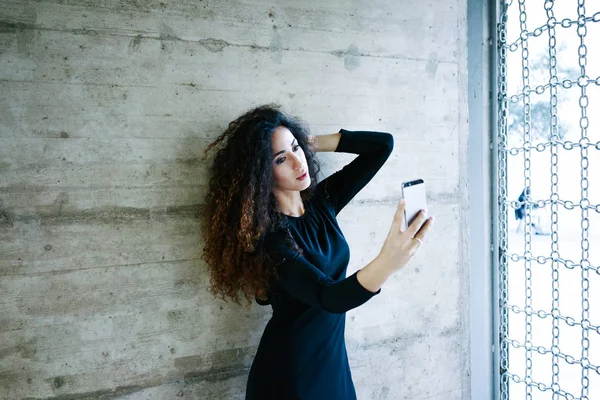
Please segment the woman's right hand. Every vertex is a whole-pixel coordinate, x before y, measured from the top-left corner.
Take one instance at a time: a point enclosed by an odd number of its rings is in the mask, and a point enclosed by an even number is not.
[[[381,250],[379,256],[386,261],[385,264],[394,272],[398,271],[408,263],[416,253],[428,233],[431,229],[434,217],[427,218],[426,212],[422,209],[415,219],[405,231],[402,230],[405,207],[405,201],[401,200],[398,205],[390,230]]]

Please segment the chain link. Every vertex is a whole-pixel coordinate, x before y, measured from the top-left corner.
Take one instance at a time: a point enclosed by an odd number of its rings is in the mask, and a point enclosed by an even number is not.
[[[521,33],[520,37],[514,42],[507,46],[511,52],[515,52],[524,40],[524,37],[528,38],[531,37],[537,37],[541,36],[543,32],[553,29],[557,26],[564,28],[570,28],[571,26],[578,25],[578,20],[573,20],[569,18],[565,18],[559,23],[553,16],[547,23],[541,26],[536,28],[532,32],[526,31]],[[596,12],[593,16],[585,17],[585,22],[600,22],[600,12]],[[547,4],[548,0],[544,3]],[[553,1],[550,3],[554,3]]]
[[[534,256],[530,253],[524,255],[522,256],[514,253],[509,255],[510,260],[516,262],[527,259],[534,260],[540,264],[544,264],[548,261],[556,261],[562,264],[568,269],[572,270],[576,268],[582,268],[582,263],[576,263],[570,260],[566,260],[558,256],[553,255],[551,256]],[[593,271],[600,275],[600,266],[594,266],[590,264],[586,264],[587,269]]]
[[[593,325],[589,325],[578,322],[572,317],[566,317],[560,314],[560,310],[549,312],[542,310],[535,311],[532,309],[526,310],[518,306],[513,304],[514,305],[506,305],[510,310],[516,314],[525,314],[529,313],[533,316],[536,316],[542,319],[551,316],[565,322],[568,326],[577,326],[591,330],[600,333],[600,326]],[[600,371],[596,369],[599,375]],[[514,342],[518,343],[515,339]],[[544,348],[542,345],[540,348]],[[548,350],[545,351],[547,354]],[[511,339],[507,339],[510,341]]]
[[[574,318],[570,317],[566,317],[561,314],[559,310],[553,311],[549,313],[542,310],[535,311],[531,310],[527,310],[523,309],[516,305],[508,305],[507,307],[516,314],[523,313],[529,313],[538,317],[541,319],[551,316],[556,319],[564,321],[568,325],[573,327],[578,326],[583,328],[585,326],[581,322],[577,322]],[[600,334],[600,326],[589,325],[585,327],[590,330],[593,330]],[[544,348],[543,346],[538,346],[542,349],[545,349],[542,353],[553,351],[559,351],[559,349],[554,347],[549,350]],[[570,358],[575,359],[570,356],[565,355],[564,358]],[[600,375],[600,371],[598,368],[594,368],[599,373]],[[579,363],[581,365],[581,359]],[[513,341],[517,343],[517,341]]]
[[[530,78],[528,36],[523,34],[527,31],[527,16],[525,4],[525,0],[519,0],[519,18],[522,42],[521,43],[521,55],[523,98],[523,107],[524,111],[523,118],[523,143],[527,144],[531,142],[530,129],[531,131],[531,110],[529,76]],[[531,185],[531,162],[530,149],[524,148],[524,192],[526,201],[525,210],[525,231],[524,250],[525,254],[531,253],[531,204],[527,203],[531,201],[530,195]],[[532,316],[528,312],[525,316],[525,382],[532,382]],[[532,304],[532,277],[531,260],[526,258],[524,263],[525,283],[525,299],[526,309],[530,309]],[[526,400],[532,400],[532,386],[529,384],[525,386],[525,395]]]
[[[510,152],[508,153],[511,155],[517,155],[521,152],[528,150],[535,150],[541,153],[547,148],[555,144],[558,146],[562,146],[563,149],[567,150],[571,150],[582,147],[586,148],[594,148],[600,151],[600,141],[594,143],[590,143],[589,138],[581,138],[578,142],[566,141],[561,141],[555,138],[551,138],[551,140],[547,142],[541,142],[534,145],[531,143],[526,143],[522,146],[517,146],[509,148],[504,147],[499,150]]]
[[[575,208],[585,208],[600,213],[600,204],[591,204],[588,202],[580,201],[577,203],[567,200],[562,200],[555,196],[559,195],[553,193],[551,199],[532,201],[512,201],[506,200],[507,205],[514,209],[520,208],[524,205],[528,204],[535,207],[539,208],[543,208],[547,205],[559,204],[564,206],[568,210],[572,210]]]
[[[571,394],[562,390],[558,384],[555,386],[550,387],[542,383],[536,382],[531,379],[527,380],[521,378],[517,375],[509,372],[508,377],[516,383],[524,383],[528,386],[535,387],[543,392],[550,390],[559,395],[569,400],[575,400],[576,398]]]
[[[549,349],[543,346],[539,346],[531,345],[530,350],[535,351],[541,355],[552,353],[555,357],[559,358],[572,365],[579,365],[588,369],[600,372],[600,366],[596,366],[575,358],[573,356],[562,353],[555,347]],[[509,344],[515,348],[522,348],[527,349],[528,347],[522,344],[515,340],[509,339]]]
[[[562,200],[558,198],[552,198],[548,200],[526,201],[510,200],[506,200],[507,205],[512,208],[517,209],[523,206],[528,204],[538,208],[542,208],[548,205],[559,204],[563,206],[568,210],[572,210],[576,208],[591,210],[600,213],[600,204],[592,204],[588,201],[579,201],[579,203],[574,203],[569,200]]]
[[[586,17],[585,0],[577,0],[577,19],[564,18],[560,23],[555,17],[554,0],[544,0],[546,23],[532,31],[528,30],[525,0],[517,0],[520,37],[512,44],[507,44],[508,11],[514,1],[505,0],[498,24],[498,169],[499,279],[500,333],[500,399],[509,400],[509,381],[525,385],[525,399],[533,400],[532,390],[550,391],[553,399],[589,400],[589,371],[600,375],[600,365],[593,365],[589,357],[589,332],[600,334],[600,326],[591,324],[589,310],[590,270],[600,276],[600,265],[594,266],[589,262],[589,211],[600,213],[600,204],[591,204],[589,197],[589,150],[600,150],[600,141],[591,143],[588,136],[589,119],[587,111],[589,104],[587,88],[594,85],[600,86],[600,76],[594,79],[587,75],[587,47],[585,42],[589,23],[600,23],[600,11]],[[558,223],[559,207],[569,210],[579,209],[581,217],[581,259],[577,262],[560,257]],[[561,140],[558,130],[558,89],[576,88],[580,91],[578,104],[581,112],[579,120],[580,138],[577,142]],[[557,74],[557,50],[556,29],[572,27],[576,29],[579,40],[578,51],[579,76],[559,81]],[[580,197],[577,201],[561,199],[559,195],[558,152],[561,148],[568,151],[578,148],[580,155]],[[560,270],[579,270],[581,279],[581,319],[562,314],[560,307]],[[531,196],[531,151],[550,152],[550,178],[551,194],[549,199],[533,200]],[[534,310],[532,306],[532,263],[551,265],[552,281],[552,307],[550,311]],[[551,215],[551,247],[549,255],[533,255],[531,209],[549,205]],[[545,31],[548,36],[548,82],[532,88],[530,84],[530,68],[529,39],[540,37]],[[549,90],[550,110],[549,141],[532,143],[531,135],[532,125],[531,95],[542,95]],[[523,254],[508,254],[508,210],[510,209],[525,209],[524,215],[525,225]],[[517,156],[523,154],[523,179],[525,198],[521,201],[509,201],[507,196],[508,178],[508,156]],[[522,102],[523,116],[521,130],[523,146],[508,147],[508,102]],[[576,396],[564,390],[560,383],[559,360],[581,367],[581,393]],[[507,52],[514,52],[521,47],[521,91],[511,96],[507,95]],[[581,357],[564,353],[560,346],[560,327],[562,323],[581,329]],[[552,384],[533,381],[532,358],[533,354],[552,354]],[[523,267],[525,276],[525,292],[524,305],[508,304],[510,271],[518,272]],[[552,340],[550,349],[533,341],[532,318],[552,319]],[[516,374],[509,367],[509,346],[525,351],[524,378]],[[525,335],[521,341],[509,336],[509,313],[525,316]],[[514,263],[510,270],[509,262]]]
[[[528,89],[528,93],[534,92],[536,94],[540,95],[544,93],[548,88],[556,87],[560,87],[565,89],[569,89],[573,87],[573,85],[581,87],[581,86],[585,86],[594,85],[600,86],[600,76],[594,79],[588,77],[582,78],[580,77],[574,81],[568,78],[561,81],[555,76],[553,81],[551,81],[542,85],[539,85],[532,89]],[[524,96],[525,90],[518,93],[510,96],[510,103],[517,103]]]
[[[498,184],[499,244],[499,273],[499,296],[500,316],[499,327],[500,396],[501,400],[508,400],[509,392],[508,386],[510,377],[509,368],[508,345],[508,320],[509,310],[507,306],[508,302],[508,209],[505,199],[507,199],[507,152],[499,149],[505,148],[508,140],[507,135],[507,112],[508,108],[507,97],[507,63],[506,59],[507,53],[506,40],[507,28],[506,24],[508,18],[507,11],[512,4],[512,0],[503,4],[503,9],[499,19],[497,35],[498,39],[499,64],[498,69],[498,169],[497,180]]]
[[[588,232],[589,226],[588,209],[582,206],[581,211],[581,226],[582,230],[581,235],[581,284],[582,312],[581,316],[582,324],[589,325],[589,247]],[[587,33],[587,27],[585,15],[585,0],[578,0],[578,20],[577,33],[580,40],[580,44],[578,49],[580,72],[580,80],[582,81],[587,78],[586,70],[587,58],[587,48],[584,40]],[[581,357],[582,367],[581,386],[582,384],[580,400],[589,400],[588,394],[589,390],[588,365],[589,367],[588,352],[589,346],[588,329],[581,329],[582,335],[581,341],[582,349]],[[580,146],[581,162],[581,203],[589,203],[588,196],[588,168],[589,164],[587,147]],[[589,123],[587,115],[587,106],[589,102],[587,95],[587,85],[580,85],[581,93],[579,100],[581,112],[580,124],[581,132],[581,140],[587,139],[587,130]]]
[[[558,82],[556,64],[556,36],[554,25],[555,18],[553,9],[554,5],[554,0],[546,0],[544,6],[546,12],[548,29],[549,69],[551,118],[551,199],[556,199],[559,197],[558,192],[558,154],[557,143],[559,139],[557,131],[557,86],[552,84]],[[553,400],[557,400],[559,395],[558,391],[559,385],[559,368],[558,359],[560,354],[559,337],[560,330],[559,325],[560,320],[559,299],[559,263],[557,260],[559,254],[558,237],[558,203],[554,200],[551,204],[551,239],[552,243],[551,248],[552,270],[552,347],[552,382]]]

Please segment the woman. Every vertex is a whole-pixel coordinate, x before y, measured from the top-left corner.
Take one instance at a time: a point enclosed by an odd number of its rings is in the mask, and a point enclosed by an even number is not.
[[[203,229],[206,243],[202,255],[210,268],[212,292],[222,298],[228,297],[239,303],[240,294],[263,305],[271,304],[273,314],[265,329],[249,373],[245,399],[328,399],[355,399],[356,395],[348,362],[344,338],[345,312],[359,306],[380,292],[384,282],[411,259],[430,229],[433,219],[422,213],[405,231],[401,230],[404,207],[403,201],[398,206],[388,236],[377,258],[348,278],[346,272],[350,255],[348,245],[336,219],[339,212],[372,178],[393,151],[393,137],[388,133],[341,130],[336,134],[312,136],[300,121],[281,112],[278,105],[265,105],[249,111],[230,123],[227,129],[205,151],[227,139],[225,146],[217,152],[212,166]],[[354,153],[359,156],[340,170],[318,183],[315,178],[320,169],[313,153],[318,151]]]

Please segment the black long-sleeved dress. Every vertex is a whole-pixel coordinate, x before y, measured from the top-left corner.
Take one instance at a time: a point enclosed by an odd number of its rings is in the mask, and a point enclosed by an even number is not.
[[[380,292],[367,291],[357,280],[356,273],[346,278],[346,272],[350,256],[349,248],[335,217],[351,199],[367,184],[390,156],[394,143],[393,136],[389,133],[366,131],[349,131],[340,129],[341,137],[336,152],[354,153],[359,155],[340,170],[318,183],[314,196],[304,204],[306,213],[299,217],[288,216],[292,235],[304,252],[302,257],[287,245],[281,232],[272,232],[266,236],[264,244],[272,259],[278,264],[279,279],[270,290],[269,301],[274,312],[265,329],[249,373],[246,391],[246,400],[321,400],[336,400],[357,399],[349,366],[344,336],[346,311],[361,305]]]

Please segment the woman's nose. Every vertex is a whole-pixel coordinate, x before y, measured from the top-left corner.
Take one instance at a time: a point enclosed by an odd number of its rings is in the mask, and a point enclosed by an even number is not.
[[[294,155],[293,157],[294,161],[294,169],[299,170],[303,168],[303,164],[300,158]]]

